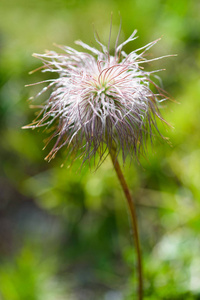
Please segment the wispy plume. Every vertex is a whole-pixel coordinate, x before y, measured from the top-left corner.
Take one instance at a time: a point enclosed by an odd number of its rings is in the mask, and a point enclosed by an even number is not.
[[[154,73],[160,70],[150,72],[143,69],[143,64],[162,58],[146,59],[144,55],[150,48],[156,44],[159,39],[127,54],[122,50],[126,44],[135,40],[137,31],[135,30],[129,38],[118,46],[119,33],[115,44],[114,55],[110,55],[109,51],[110,45],[110,39],[107,47],[100,42],[99,38],[95,38],[101,49],[99,50],[80,41],[75,43],[83,48],[88,52],[81,52],[66,46],[56,46],[62,50],[63,54],[53,51],[48,51],[44,54],[34,54],[33,56],[40,59],[44,65],[39,68],[42,72],[50,72],[58,74],[58,78],[35,83],[35,84],[46,83],[46,85],[36,97],[49,90],[51,91],[50,95],[44,104],[40,113],[34,121],[29,125],[23,127],[26,128],[52,127],[53,132],[48,141],[55,140],[55,144],[46,158],[48,161],[53,158],[60,148],[67,145],[68,153],[75,157],[81,156],[83,161],[90,160],[98,154],[99,163],[113,147],[117,154],[122,153],[123,162],[125,162],[128,153],[132,157],[138,157],[138,155],[145,147],[145,141],[148,136],[152,136],[154,132],[159,132],[156,123],[157,118],[164,121],[159,112],[158,104],[167,98],[165,92],[153,81]]]

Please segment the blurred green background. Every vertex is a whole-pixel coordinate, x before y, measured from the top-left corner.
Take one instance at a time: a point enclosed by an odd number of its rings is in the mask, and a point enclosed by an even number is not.
[[[53,43],[68,45],[80,49],[72,43],[78,38],[91,45],[95,45],[93,34],[93,23],[104,44],[108,41],[111,11],[113,12],[112,46],[117,35],[120,21],[119,11],[122,19],[121,41],[127,38],[136,27],[139,38],[126,46],[125,50],[129,52],[162,36],[162,40],[148,52],[153,57],[169,54],[178,54],[178,56],[167,58],[149,65],[148,69],[167,68],[161,74],[164,89],[179,103],[169,102],[163,105],[162,114],[175,129],[168,128],[160,124],[160,131],[170,138],[171,145],[156,139],[152,150],[149,146],[148,160],[141,158],[141,166],[136,162],[125,165],[124,172],[136,203],[143,254],[145,283],[145,299],[200,299],[200,140],[199,136],[200,128],[200,17],[200,2],[183,0],[130,0],[126,1],[112,0],[34,0],[1,0],[0,9],[0,183],[0,300],[7,300],[125,300],[134,299],[136,279],[135,268],[135,256],[125,200],[109,158],[102,165],[96,172],[85,165],[80,172],[81,161],[76,161],[72,168],[68,168],[70,161],[66,162],[64,168],[60,167],[66,156],[62,151],[49,164],[43,160],[50,149],[42,150],[47,133],[41,131],[21,130],[22,126],[30,123],[34,117],[35,111],[29,108],[28,98],[35,95],[39,87],[23,87],[27,84],[46,79],[51,75],[38,72],[28,76],[28,72],[40,66],[40,62],[31,56],[34,52],[43,53],[45,49],[55,49]]]

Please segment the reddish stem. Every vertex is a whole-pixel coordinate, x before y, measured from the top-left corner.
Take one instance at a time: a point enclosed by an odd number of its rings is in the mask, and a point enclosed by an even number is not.
[[[136,215],[135,208],[130,192],[128,186],[126,182],[117,158],[117,156],[115,150],[111,150],[110,153],[112,161],[114,167],[123,190],[127,201],[131,217],[132,227],[133,232],[134,236],[136,250],[137,260],[138,283],[138,300],[142,300],[143,298],[143,285],[142,264],[142,256],[140,248],[140,244],[139,237],[138,228]]]

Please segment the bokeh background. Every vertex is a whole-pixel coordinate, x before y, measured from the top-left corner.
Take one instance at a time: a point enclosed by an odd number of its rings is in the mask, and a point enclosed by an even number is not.
[[[55,49],[53,43],[68,45],[74,47],[74,40],[80,39],[94,47],[93,24],[105,44],[108,40],[111,12],[113,12],[113,23],[111,44],[113,45],[119,28],[120,20],[119,11],[122,19],[121,41],[128,37],[134,29],[138,29],[139,38],[126,46],[125,50],[129,52],[162,36],[161,41],[149,51],[150,58],[174,53],[179,55],[155,62],[146,66],[150,69],[167,68],[161,74],[163,86],[178,103],[168,102],[163,105],[162,114],[175,129],[158,124],[161,132],[170,139],[170,144],[156,139],[153,148],[149,148],[148,159],[141,158],[141,164],[134,162],[125,166],[124,172],[136,203],[144,262],[145,290],[145,299],[200,299],[200,117],[200,0],[129,0],[125,1],[115,0],[1,0],[0,7],[0,181],[0,300],[122,300],[135,299],[135,256],[126,203],[109,158],[102,165],[97,171],[85,165],[80,171],[81,161],[77,160],[70,169],[70,160],[66,161],[64,167],[60,167],[65,158],[65,153],[61,151],[53,161],[47,163],[44,159],[50,149],[42,150],[47,133],[41,131],[21,130],[22,126],[31,122],[36,112],[30,109],[28,99],[38,91],[38,87],[23,87],[28,84],[49,78],[49,74],[36,73],[28,76],[28,72],[40,66],[40,62],[31,56],[34,52],[43,53],[45,49]]]

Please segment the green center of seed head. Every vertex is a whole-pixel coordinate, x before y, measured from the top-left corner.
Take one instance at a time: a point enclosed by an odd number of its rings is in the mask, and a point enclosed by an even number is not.
[[[96,84],[97,93],[101,92],[102,93],[106,93],[109,88],[108,83],[107,81],[102,81],[104,82],[99,82],[99,84]]]

